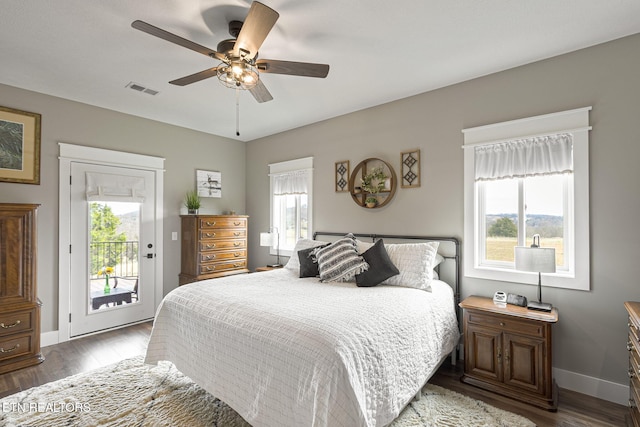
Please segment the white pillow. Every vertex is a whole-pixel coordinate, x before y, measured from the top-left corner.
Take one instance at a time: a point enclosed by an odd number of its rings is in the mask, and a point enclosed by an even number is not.
[[[286,264],[284,268],[286,268],[294,271],[299,274],[300,266],[298,254],[298,251],[328,244],[329,242],[320,241],[309,239],[299,239],[296,243],[291,256]]]
[[[387,251],[390,259],[400,272],[400,274],[392,277],[383,282],[381,284],[409,287],[431,291],[431,282],[433,279],[433,267],[435,263],[439,242],[425,242],[421,243],[385,244],[385,248]]]

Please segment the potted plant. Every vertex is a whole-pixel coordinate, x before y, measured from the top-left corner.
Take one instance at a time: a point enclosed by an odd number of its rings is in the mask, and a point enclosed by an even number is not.
[[[201,201],[197,191],[193,190],[186,193],[185,199],[184,203],[188,210],[188,214],[197,214],[199,209],[201,205]]]
[[[388,177],[381,166],[379,166],[372,169],[370,173],[367,174],[362,178],[361,187],[364,192],[369,194],[365,200],[365,205],[370,208],[375,207],[378,202],[376,195],[381,191],[385,190],[386,184]]]

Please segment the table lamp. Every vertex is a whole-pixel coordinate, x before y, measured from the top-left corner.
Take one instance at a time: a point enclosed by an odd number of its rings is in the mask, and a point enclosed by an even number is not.
[[[277,227],[272,227],[273,232],[260,232],[260,246],[267,247],[272,247],[275,240],[276,251],[277,255],[277,259],[276,264],[267,265],[268,267],[277,268],[282,267],[279,257],[279,235]]]
[[[528,309],[542,311],[550,312],[552,308],[551,304],[542,302],[541,291],[541,273],[556,273],[555,248],[544,248],[540,247],[540,234],[533,235],[533,242],[530,247],[522,246],[517,246],[514,248],[515,254],[515,269],[521,271],[538,272],[538,301],[530,301],[527,306]]]

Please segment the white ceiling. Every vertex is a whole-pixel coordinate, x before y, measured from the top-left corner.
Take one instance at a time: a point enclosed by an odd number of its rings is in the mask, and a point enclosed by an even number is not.
[[[229,37],[227,22],[245,19],[251,0],[5,0],[0,7],[0,83],[56,96],[230,138],[247,141],[499,71],[640,32],[640,0],[266,0],[262,2],[280,13],[280,18],[260,49],[260,58],[323,63],[331,65],[327,79],[268,74],[260,76],[275,100],[259,105],[247,91],[240,94],[240,137],[235,137],[235,91],[222,86],[215,77],[182,88],[167,82],[217,65],[217,61],[132,28],[130,22],[139,19],[215,50],[218,42]],[[125,88],[130,81],[160,92],[156,97]]]

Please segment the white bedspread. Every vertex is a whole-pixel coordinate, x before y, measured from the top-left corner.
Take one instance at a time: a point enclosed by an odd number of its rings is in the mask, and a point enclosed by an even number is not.
[[[316,278],[298,279],[296,274],[286,269],[203,281],[180,287],[166,296],[158,310],[146,355],[147,364],[169,359],[183,373],[234,409],[254,427],[357,426],[384,426],[392,421],[431,375],[445,356],[452,351],[459,338],[452,288],[442,282],[434,281],[432,292],[393,286],[359,288],[353,283],[320,283]]]

